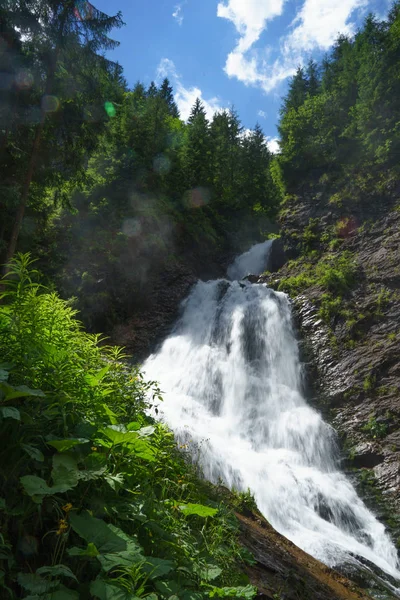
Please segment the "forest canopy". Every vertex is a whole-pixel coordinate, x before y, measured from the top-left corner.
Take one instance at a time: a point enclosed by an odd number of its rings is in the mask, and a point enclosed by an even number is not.
[[[339,36],[331,52],[318,64],[312,61],[298,69],[283,100],[279,119],[280,153],[272,155],[261,127],[257,124],[251,131],[244,128],[234,107],[208,115],[200,99],[196,99],[187,123],[181,119],[169,79],[130,87],[125,80],[122,67],[108,58],[117,43],[110,36],[113,29],[123,26],[122,15],[107,16],[88,2],[7,0],[0,9],[1,35],[0,68],[3,82],[0,93],[0,247],[1,263],[7,262],[17,250],[33,252],[49,281],[53,281],[64,297],[77,296],[83,320],[93,329],[106,328],[133,309],[129,298],[146,298],[149,273],[157,274],[180,259],[196,267],[223,261],[271,233],[284,193],[297,193],[305,186],[319,188],[335,198],[339,188],[344,199],[395,190],[399,177],[400,115],[399,101],[400,3],[395,2],[385,21],[370,15],[354,37]]]

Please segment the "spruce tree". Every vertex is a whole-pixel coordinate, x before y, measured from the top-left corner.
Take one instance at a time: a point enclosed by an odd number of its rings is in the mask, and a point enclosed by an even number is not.
[[[33,5],[27,0],[20,0],[14,3],[14,10],[10,10],[10,22],[14,27],[18,27],[26,39],[26,44],[33,55],[32,60],[41,76],[38,90],[39,118],[31,133],[32,141],[23,181],[19,202],[9,240],[6,257],[7,263],[14,255],[32,184],[40,164],[41,146],[46,137],[46,130],[50,120],[53,139],[57,141],[61,131],[57,129],[57,120],[54,116],[59,110],[63,118],[68,118],[66,111],[71,108],[66,104],[63,108],[63,100],[70,100],[62,94],[69,86],[63,86],[63,75],[67,76],[65,66],[70,66],[68,75],[76,80],[82,91],[91,87],[102,69],[115,74],[116,67],[99,54],[102,50],[109,50],[119,44],[107,36],[113,27],[121,27],[123,23],[120,13],[111,17],[100,11],[88,2],[65,0],[40,0]],[[64,129],[67,145],[70,141],[68,152],[76,155],[72,157],[72,163],[79,163],[80,148],[72,137],[73,133]]]

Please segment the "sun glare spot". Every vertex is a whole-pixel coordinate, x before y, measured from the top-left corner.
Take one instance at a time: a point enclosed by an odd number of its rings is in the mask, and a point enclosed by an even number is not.
[[[41,106],[43,111],[51,113],[51,112],[55,112],[59,109],[60,105],[60,102],[57,96],[51,95],[44,95],[42,98]]]
[[[21,70],[16,74],[15,81],[17,87],[22,90],[26,90],[31,88],[33,84],[34,80],[33,76],[29,70],[25,69]]]
[[[116,111],[115,107],[113,103],[109,101],[106,101],[104,105],[104,108],[107,114],[110,118],[112,118],[116,116]]]

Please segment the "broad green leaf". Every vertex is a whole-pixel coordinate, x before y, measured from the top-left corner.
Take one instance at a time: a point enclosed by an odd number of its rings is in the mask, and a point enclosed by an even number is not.
[[[78,580],[74,574],[70,569],[70,568],[64,565],[60,564],[61,565],[49,566],[44,566],[37,569],[36,574],[41,575],[49,575],[53,577],[61,576],[71,578],[78,582]]]
[[[147,426],[138,430],[138,435],[139,433],[140,437],[147,437],[153,434],[155,430],[155,427],[153,426]]]
[[[89,443],[90,440],[83,438],[72,438],[68,439],[60,440],[55,440],[47,441],[47,443],[56,449],[60,453],[64,452],[78,445]]]
[[[94,434],[95,434],[97,430],[96,426],[90,423],[84,422],[82,422],[77,425],[74,431],[74,433],[75,439],[82,438],[91,439]]]
[[[136,443],[139,437],[137,432],[122,431],[118,428],[121,426],[116,426],[114,427],[110,426],[101,430],[101,432],[115,445],[131,443]]]
[[[155,586],[157,589],[163,596],[168,597],[175,595],[177,595],[180,599],[181,595],[181,588],[177,582],[173,581],[156,581]]]
[[[103,520],[95,518],[86,513],[79,515],[73,512],[68,516],[73,530],[88,543],[93,543],[101,554],[126,551],[127,547],[127,541],[115,533]]]
[[[204,581],[209,582],[214,580],[215,579],[222,573],[222,569],[217,566],[207,564],[209,565],[199,567],[195,570],[201,578]]]
[[[124,479],[122,474],[113,475],[107,474],[104,478],[110,486],[114,491],[120,490],[124,483]]]
[[[109,418],[110,422],[112,425],[116,425],[118,422],[117,416],[106,404],[102,404],[102,408],[103,408],[105,413]]]
[[[99,554],[97,557],[103,569],[107,573],[117,567],[128,567],[139,564],[144,563],[145,559],[143,555],[140,552],[140,546],[138,551],[126,551],[115,553],[103,554],[105,555]]]
[[[18,573],[17,578],[19,585],[28,591],[38,594],[43,594],[48,592],[52,590],[58,586],[60,582],[57,580],[50,582],[36,574],[26,573]]]
[[[126,542],[127,546],[127,549],[130,550],[138,548],[142,549],[137,540],[135,537],[132,537],[125,533],[124,531],[117,527],[111,524],[107,525],[112,532],[113,532]]]
[[[30,457],[39,462],[43,462],[44,460],[44,456],[42,452],[37,448],[34,446],[27,444],[20,443],[21,448],[30,456]]]
[[[95,375],[91,374],[87,374],[85,375],[85,379],[89,386],[94,387],[99,385],[101,381],[110,369],[111,365],[107,365],[96,374]]]
[[[0,498],[0,510],[6,510],[6,502],[4,498]]]
[[[195,504],[189,503],[187,504],[180,504],[179,509],[186,515],[196,515],[204,518],[209,517],[213,517],[218,511],[218,509],[206,506],[199,504]]]
[[[60,493],[67,491],[74,486],[67,486],[66,482],[59,485],[55,485],[51,487],[41,478],[33,475],[29,475],[19,478],[27,494],[37,501],[35,498],[36,496],[40,504],[43,496],[55,494]]]
[[[256,596],[257,590],[253,585],[248,585],[244,587],[224,587],[222,588],[216,587],[212,590],[208,592],[209,598],[239,598],[245,600],[250,600]]]
[[[90,470],[96,471],[102,468],[107,466],[107,458],[105,454],[100,452],[92,452],[86,456],[82,463],[85,469]]]
[[[41,478],[33,475],[28,475],[20,478],[20,480],[24,488],[28,495],[32,496],[41,495],[47,495],[55,493],[53,488],[49,487],[45,481]]]
[[[129,566],[133,564],[144,563],[146,559],[143,553],[143,550],[136,538],[128,536],[127,534],[120,529],[110,524],[108,526],[110,530],[120,538],[126,542],[126,549],[120,552],[106,553],[97,557],[102,565],[103,569],[107,572],[118,566]]]
[[[122,589],[108,581],[107,582],[101,579],[97,579],[91,583],[90,587],[90,591],[92,595],[100,600],[140,600],[136,597],[126,590]]]
[[[77,486],[79,479],[79,471],[75,459],[67,454],[57,454],[52,457],[53,468],[51,474],[55,488],[56,486],[59,492],[65,492]]]
[[[0,407],[0,414],[3,419],[9,418],[20,421],[21,419],[20,411],[17,408],[13,407]]]
[[[22,397],[45,397],[45,393],[41,390],[32,389],[24,385],[20,385],[22,386],[17,386],[7,393],[5,400],[7,401],[11,399]]]
[[[170,560],[152,557],[146,557],[146,561],[143,566],[143,570],[149,574],[151,579],[155,579],[162,576],[166,575],[171,572],[174,568],[174,562]]]
[[[136,422],[130,422],[126,427],[127,431],[136,431],[140,429],[141,427],[140,423]]]
[[[71,556],[79,556],[95,558],[99,555],[99,552],[96,547],[93,543],[89,543],[86,549],[76,548],[78,547],[73,547],[69,549],[67,549],[67,553]]]
[[[139,457],[149,461],[155,461],[154,451],[150,443],[146,440],[139,437],[139,432],[129,431],[122,431],[110,426],[100,431],[112,442],[113,446],[122,444],[128,447],[133,453]]]
[[[82,463],[83,468],[79,472],[79,479],[86,481],[93,480],[102,477],[107,470],[107,460],[106,455],[98,452],[93,452],[84,459]]]

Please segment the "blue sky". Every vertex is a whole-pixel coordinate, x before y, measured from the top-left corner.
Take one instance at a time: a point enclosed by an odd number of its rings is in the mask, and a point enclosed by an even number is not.
[[[203,99],[210,117],[215,110],[235,105],[245,128],[252,128],[258,121],[270,141],[271,150],[276,148],[278,111],[290,77],[298,65],[306,63],[311,57],[318,60],[330,49],[338,33],[353,33],[370,11],[382,18],[386,15],[391,2],[387,0],[115,0],[94,0],[96,7],[110,15],[121,10],[126,25],[123,29],[113,32],[113,37],[122,43],[109,56],[122,64],[129,86],[139,80],[148,85],[151,81],[168,77],[173,85],[182,118],[186,119],[197,95]]]

